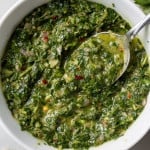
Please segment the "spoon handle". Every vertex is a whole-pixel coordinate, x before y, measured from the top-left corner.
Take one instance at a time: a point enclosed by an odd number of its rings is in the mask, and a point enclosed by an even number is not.
[[[129,40],[129,41],[133,39],[138,33],[146,24],[150,24],[150,14],[148,15],[141,21],[127,32],[126,35]]]

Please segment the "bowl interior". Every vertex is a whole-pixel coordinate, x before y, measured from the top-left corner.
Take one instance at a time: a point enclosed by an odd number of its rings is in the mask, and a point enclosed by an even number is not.
[[[0,21],[0,34],[2,38],[0,40],[0,58],[2,57],[5,47],[13,31],[20,21],[30,12],[35,8],[43,4],[48,2],[50,0],[20,0],[10,9]],[[130,127],[127,131],[125,135],[121,137],[116,140],[108,142],[102,145],[95,148],[91,148],[92,150],[101,148],[101,150],[106,150],[111,149],[122,150],[130,148],[132,146],[143,137],[145,133],[149,130],[150,126],[150,121],[149,117],[150,111],[150,95],[149,93],[147,104],[140,116],[137,119]],[[35,150],[33,149],[40,150],[49,150],[54,148],[47,146],[43,144],[40,145],[42,146],[37,145],[38,141],[28,133],[26,132],[21,132],[20,127],[17,122],[12,116],[9,110],[8,109],[5,99],[1,90],[0,91],[0,106],[2,106],[0,109],[0,123],[13,138],[19,143],[29,150]],[[139,8],[138,8],[128,0],[124,0],[120,1],[116,0],[108,0],[110,1],[102,0],[89,0],[95,2],[104,4],[108,7],[113,7],[112,3],[113,4],[115,5],[114,9],[133,26],[137,23],[142,19],[143,19],[144,15],[140,10]],[[146,41],[150,40],[150,27],[147,26],[140,32],[139,37],[141,40],[149,56],[150,52],[150,41],[149,43]]]

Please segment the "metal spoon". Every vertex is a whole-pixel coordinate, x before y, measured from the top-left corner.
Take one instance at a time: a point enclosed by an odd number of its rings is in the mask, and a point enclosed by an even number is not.
[[[113,82],[115,82],[123,75],[127,68],[129,64],[130,60],[130,54],[129,43],[139,32],[145,25],[150,24],[150,14],[145,17],[145,18],[132,28],[124,35],[114,34],[116,33],[110,32],[104,32],[98,33],[95,35],[93,36],[95,37],[100,35],[103,34],[103,35],[110,34],[110,36],[112,35],[116,37],[116,38],[120,40],[121,39],[124,49],[123,51],[124,53],[124,62],[122,70],[118,73],[119,74],[115,76],[117,76],[115,81]]]

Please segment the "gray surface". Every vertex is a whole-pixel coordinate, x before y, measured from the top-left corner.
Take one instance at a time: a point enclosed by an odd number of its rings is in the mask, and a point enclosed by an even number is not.
[[[150,150],[150,130],[146,135],[145,137],[144,135],[144,138],[132,148],[129,150]],[[142,129],[141,128],[141,130],[142,130]]]
[[[22,150],[24,149],[20,147],[22,146],[20,146],[10,137],[9,136],[6,132],[5,134],[5,132],[0,126],[0,150]],[[143,139],[132,148],[129,150],[150,150],[150,131]],[[0,0],[0,17],[2,16],[13,3],[17,1],[18,0]]]

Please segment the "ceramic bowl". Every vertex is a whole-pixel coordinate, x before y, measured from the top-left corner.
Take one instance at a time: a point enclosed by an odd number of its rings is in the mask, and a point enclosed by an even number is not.
[[[100,146],[91,148],[91,149],[96,150],[100,149],[101,150],[126,150],[130,148],[142,138],[150,128],[150,120],[149,116],[150,112],[150,93],[147,99],[147,103],[144,109],[140,115],[137,119],[129,128],[126,132],[125,135],[115,140],[114,140],[107,142]],[[50,0],[18,0],[18,2],[14,4],[12,8],[8,10],[8,11],[3,17],[0,21],[0,59],[2,56],[8,41],[12,33],[18,24],[23,18],[35,8],[48,2]],[[19,124],[17,122],[12,116],[7,106],[6,102],[0,87],[0,123],[11,136],[20,144],[27,150],[51,150],[55,148],[48,146],[47,146],[43,144],[39,145],[37,144],[38,140],[29,134],[29,133],[21,131],[20,128]],[[134,4],[128,0],[90,0],[92,1],[103,4],[108,7],[113,7],[113,3],[115,5],[114,9],[126,20],[130,23],[131,27],[137,23],[142,19],[145,17],[145,16],[141,10]],[[150,27],[147,26],[140,32],[139,37],[143,44],[145,48],[148,55],[150,55]]]

